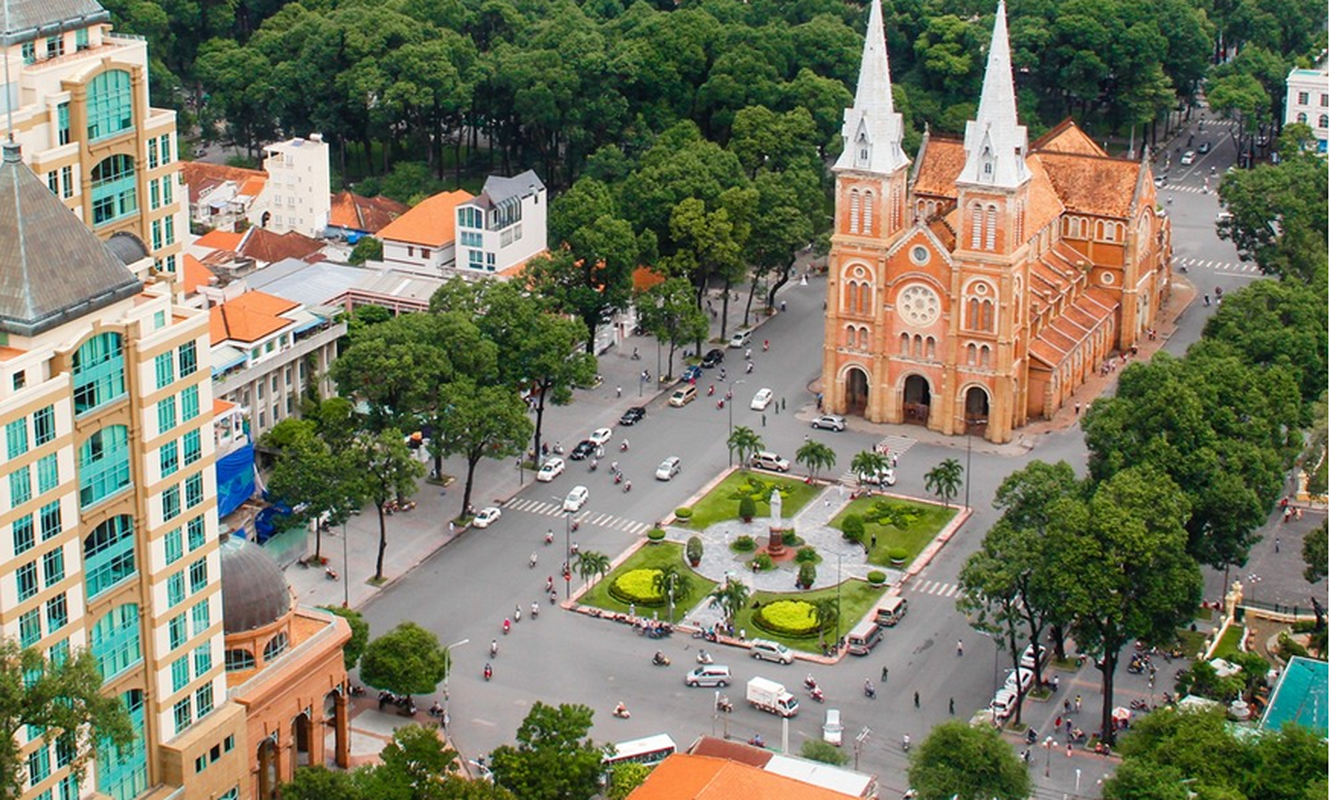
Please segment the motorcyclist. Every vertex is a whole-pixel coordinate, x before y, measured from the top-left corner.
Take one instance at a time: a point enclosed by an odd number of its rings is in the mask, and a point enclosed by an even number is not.
[[[491,657],[495,657],[497,655],[498,647],[497,639],[492,639],[490,647]]]
[[[484,677],[486,681],[491,680],[493,672],[491,665],[487,662],[484,667]]]
[[[613,716],[624,718],[629,718],[629,712],[625,704],[621,701],[614,707]]]

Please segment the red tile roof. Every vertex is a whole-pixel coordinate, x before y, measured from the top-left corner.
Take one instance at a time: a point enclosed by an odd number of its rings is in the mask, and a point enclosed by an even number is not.
[[[919,164],[914,180],[914,192],[953,198],[957,197],[956,180],[965,164],[964,142],[959,139],[930,133],[921,153]]]
[[[760,768],[721,758],[676,753],[657,766],[640,786],[628,796],[630,800],[842,800],[853,796],[765,771]]]
[[[291,324],[292,320],[278,315],[299,307],[296,303],[259,291],[250,291],[210,309],[210,326],[211,340],[214,345],[230,340],[243,343],[252,343],[260,340]]]
[[[371,233],[376,233],[410,210],[410,206],[382,196],[367,198],[345,190],[333,195],[329,223],[332,226]]]
[[[245,234],[220,230],[212,230],[195,240],[194,244],[201,247],[217,250],[223,250],[234,251],[238,249]]]
[[[318,241],[294,231],[278,234],[263,228],[255,227],[247,232],[238,252],[259,262],[272,263],[288,258],[304,260],[319,252],[324,246]]]
[[[201,286],[210,285],[215,278],[215,274],[198,259],[186,253],[183,258],[184,263],[182,280],[180,286],[182,293],[187,295],[196,291]]]
[[[191,204],[197,204],[202,193],[222,183],[229,181],[235,182],[238,188],[251,178],[266,182],[267,174],[262,171],[194,161],[184,161],[181,166],[182,177],[189,190],[189,199]]]
[[[1106,152],[1078,127],[1072,119],[1068,118],[1052,128],[1030,146],[1031,151],[1046,151],[1095,156],[1107,156]]]
[[[1049,152],[1040,152],[1031,159],[1042,165],[1054,189],[1069,211],[1109,217],[1125,218],[1130,214],[1142,165],[1134,160]]]
[[[378,232],[377,237],[382,240],[392,240],[430,247],[440,247],[455,240],[455,210],[457,206],[475,198],[470,193],[461,190],[437,194],[422,201]]]

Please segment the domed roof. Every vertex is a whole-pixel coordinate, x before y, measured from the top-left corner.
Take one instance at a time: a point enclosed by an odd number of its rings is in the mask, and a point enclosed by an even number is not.
[[[287,614],[291,607],[290,592],[282,570],[269,554],[260,547],[236,536],[224,536],[220,543],[220,556],[225,634],[242,633],[274,623]]]

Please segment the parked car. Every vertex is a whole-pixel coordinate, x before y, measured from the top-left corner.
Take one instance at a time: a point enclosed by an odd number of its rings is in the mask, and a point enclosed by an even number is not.
[[[750,463],[753,467],[782,473],[790,471],[790,462],[777,454],[767,451],[761,451],[751,456]]]
[[[598,428],[593,431],[588,438],[597,446],[603,446],[611,439],[613,434],[611,428]]]
[[[704,355],[700,363],[701,367],[709,369],[715,367],[724,361],[724,350],[713,348]]]
[[[596,443],[588,439],[578,443],[569,454],[570,459],[575,460],[582,460],[587,458],[594,454],[597,447]]]
[[[874,473],[859,473],[857,477],[861,484],[865,484],[881,486],[894,486],[896,482],[896,476],[893,468],[885,467]]]
[[[679,457],[675,456],[670,456],[660,463],[655,474],[656,479],[664,481],[668,481],[680,472],[681,464]]]
[[[1180,160],[1180,164],[1184,166],[1190,166],[1195,162],[1196,156],[1196,152],[1188,150],[1183,154]]]
[[[568,512],[578,512],[585,504],[589,496],[588,488],[582,485],[577,485],[567,495],[563,503],[563,511]]]
[[[1032,670],[1035,668],[1035,645],[1031,644],[1026,647],[1022,654],[1019,664],[1021,667]],[[1049,652],[1047,646],[1038,645],[1038,657],[1041,662],[1047,659]]]
[[[548,482],[553,480],[559,475],[563,473],[566,467],[565,461],[561,458],[556,456],[548,458],[540,468],[537,474],[536,479],[541,482]]]
[[[816,429],[829,430],[839,432],[846,430],[846,421],[843,416],[835,415],[822,415],[813,420],[811,426]]]
[[[770,404],[773,397],[773,393],[771,389],[765,387],[758,390],[750,404],[751,410],[764,411]]]
[[[1004,688],[998,691],[990,705],[990,708],[996,719],[1004,719],[1009,716],[1014,712],[1018,698],[1016,692],[1008,688]]]
[[[1033,670],[1027,668],[1021,667],[1016,670],[1009,670],[1003,687],[1016,691],[1018,679],[1019,681],[1021,690],[1028,690],[1033,682],[1034,674]]]
[[[681,377],[682,382],[694,383],[703,376],[703,371],[701,367],[696,365],[690,365],[683,370]]]
[[[823,740],[837,747],[841,746],[843,741],[843,726],[841,722],[841,715],[839,709],[832,709],[828,708],[826,712],[826,716],[822,731]]]
[[[499,519],[502,513],[500,508],[491,506],[481,509],[475,516],[472,522],[472,526],[478,529],[483,529],[488,527]]]
[[[697,388],[693,385],[689,384],[675,390],[668,401],[671,406],[680,408],[696,399],[697,395]]]
[[[645,408],[641,406],[635,406],[627,409],[620,418],[619,424],[625,426],[632,426],[644,419],[646,412]]]
[[[772,661],[787,665],[793,662],[794,656],[791,650],[783,644],[763,639],[753,639],[750,646],[750,654],[753,659]]]

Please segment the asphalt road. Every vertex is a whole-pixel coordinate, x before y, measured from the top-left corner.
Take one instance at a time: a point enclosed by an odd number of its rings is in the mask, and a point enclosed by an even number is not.
[[[748,660],[742,650],[713,649],[717,662],[731,665],[736,683],[724,692],[735,702],[734,714],[713,715],[714,690],[684,688],[682,675],[693,666],[698,641],[678,636],[657,642],[637,637],[628,627],[558,610],[542,600],[545,581],[563,561],[564,523],[557,505],[572,486],[583,483],[591,493],[574,538],[581,547],[617,555],[648,526],[681,504],[729,462],[725,442],[731,425],[749,425],[763,437],[767,447],[791,459],[807,434],[834,446],[842,470],[856,452],[876,445],[883,434],[853,428],[843,433],[812,431],[796,412],[812,413],[814,399],[807,387],[820,371],[825,283],[814,279],[807,287],[794,283],[780,294],[789,306],[755,333],[753,374],[743,372],[743,350],[728,350],[725,365],[736,397],[722,410],[715,403],[727,387],[711,369],[699,383],[700,398],[682,410],[666,407],[667,393],[649,402],[647,419],[633,428],[617,428],[596,474],[584,462],[570,462],[566,473],[548,484],[529,481],[496,524],[481,535],[462,537],[387,590],[364,610],[377,631],[409,618],[437,632],[444,643],[467,642],[455,647],[450,706],[454,741],[469,758],[509,742],[533,701],[585,703],[597,711],[592,737],[608,743],[668,731],[682,748],[704,732],[746,738],[759,731],[771,746],[782,742],[782,721],[743,704],[743,683],[756,674],[780,680],[804,699],[802,712],[788,724],[789,747],[796,752],[804,739],[819,737],[824,708],[807,699],[800,682],[810,671],[827,692],[827,706],[842,709],[847,744],[865,725],[874,731],[860,753],[860,769],[879,774],[886,796],[905,785],[901,735],[921,741],[931,727],[949,717],[949,700],[962,719],[986,705],[1011,656],[996,651],[955,609],[955,577],[996,516],[990,503],[1001,478],[1035,458],[1068,461],[1083,472],[1086,452],[1077,428],[1044,437],[1032,454],[1002,456],[975,442],[969,491],[976,514],[907,590],[911,613],[868,658],[850,657],[835,667],[781,666]],[[1217,197],[1201,191],[1212,162],[1220,174],[1235,159],[1231,140],[1208,127],[1215,149],[1187,171],[1172,170],[1169,184],[1176,256],[1200,291],[1237,288],[1257,277],[1214,232]],[[652,347],[642,344],[643,362],[620,360],[613,375],[603,359],[607,383],[572,405],[547,412],[546,438],[569,448],[595,427],[612,424],[643,388],[629,376],[644,366],[656,368]],[[923,473],[945,457],[967,458],[964,439],[933,443],[921,434],[920,441],[901,441],[897,492],[923,495]],[[1071,791],[1085,769],[1081,794],[1092,794],[1107,765],[1059,756],[1047,777],[1033,767],[1039,796],[1055,797]],[[1178,354],[1197,339],[1210,309],[1197,302],[1185,312],[1168,349]],[[1063,679],[1064,695],[1084,694],[1087,718],[1098,710],[1098,674],[1091,669]],[[1053,703],[1027,706],[1026,717],[1046,735],[1062,697]],[[655,466],[669,454],[682,458],[683,472],[669,483],[653,480]],[[748,409],[753,393],[768,386],[786,411]],[[634,486],[630,494],[613,485],[607,466],[616,459]],[[491,683],[481,678],[491,638],[500,640]],[[485,479],[508,465],[486,463],[479,472],[477,498],[485,498]],[[516,605],[524,616],[507,637],[499,630]],[[657,648],[673,658],[674,666],[661,669],[648,663]],[[621,700],[634,712],[630,720],[614,719],[609,712]],[[868,700],[861,691],[866,678],[879,685],[878,699]],[[1291,570],[1285,558],[1269,568],[1283,575]],[[913,429],[894,425],[891,433],[911,439]],[[539,619],[529,618],[531,601],[542,601]],[[542,543],[547,528],[558,534],[552,547]],[[1219,576],[1210,575],[1207,597],[1214,597]],[[537,568],[527,566],[532,550],[539,556]],[[626,453],[617,449],[625,436],[632,444]],[[964,657],[956,655],[956,640],[965,642]]]

